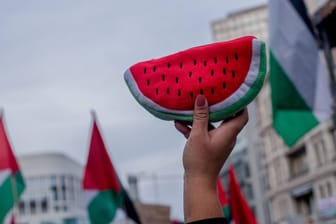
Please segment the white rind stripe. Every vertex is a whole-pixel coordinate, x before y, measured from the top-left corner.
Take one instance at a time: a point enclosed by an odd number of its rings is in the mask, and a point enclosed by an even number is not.
[[[259,72],[260,63],[260,59],[261,41],[257,40],[258,39],[253,39],[252,44],[252,52],[251,63],[248,71],[249,71],[243,83],[233,94],[223,101],[213,105],[209,107],[209,112],[218,111],[231,105],[235,103],[245,95],[250,89],[250,88],[256,80]]]
[[[2,185],[2,184],[8,177],[9,175],[10,177],[11,171],[10,169],[3,169],[5,170],[1,170],[0,173],[0,185]]]
[[[209,107],[209,112],[218,111],[226,107],[235,103],[248,92],[250,88],[256,80],[259,71],[260,61],[260,57],[261,41],[253,38],[252,43],[252,53],[251,62],[250,66],[249,71],[243,83],[233,94],[223,101],[213,105]],[[135,96],[141,103],[150,107],[157,111],[182,115],[192,115],[194,110],[185,110],[181,111],[169,109],[161,106],[142,94],[137,85],[129,68],[125,73],[124,77],[129,86],[129,87]]]

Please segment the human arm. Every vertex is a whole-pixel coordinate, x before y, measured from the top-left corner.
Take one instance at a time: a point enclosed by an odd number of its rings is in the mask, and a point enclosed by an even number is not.
[[[195,105],[192,129],[187,125],[180,122],[175,122],[175,127],[188,139],[185,146],[183,155],[184,177],[184,214],[186,223],[209,218],[223,217],[223,213],[217,195],[216,184],[216,180],[219,174],[221,168],[234,147],[236,140],[238,134],[248,121],[248,114],[246,109],[239,115],[227,121],[222,123],[219,127],[212,130],[208,130],[209,118],[208,105],[204,95],[200,95],[196,98]]]

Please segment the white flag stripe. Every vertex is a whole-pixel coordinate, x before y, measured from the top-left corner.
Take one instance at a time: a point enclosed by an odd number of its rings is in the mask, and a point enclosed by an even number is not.
[[[100,192],[97,190],[84,190],[84,203],[85,207],[87,207],[95,196],[98,196],[96,195]]]
[[[5,170],[1,170],[0,173],[0,185],[2,185],[2,184],[10,174],[11,173],[10,169],[3,169]]]
[[[320,63],[318,63],[318,71],[316,83],[316,93],[313,112],[316,117],[319,121],[322,121],[328,118],[333,113],[331,105],[333,105],[333,99],[330,91],[329,90],[329,84],[327,81],[326,74],[326,64],[322,57],[320,57]]]

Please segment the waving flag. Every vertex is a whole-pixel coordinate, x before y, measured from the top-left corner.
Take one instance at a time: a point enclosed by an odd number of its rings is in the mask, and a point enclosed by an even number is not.
[[[257,222],[249,206],[240,189],[240,187],[235,175],[234,168],[231,164],[229,167],[229,183],[230,207],[232,214],[232,220],[233,220],[235,224],[256,224]]]
[[[230,215],[230,211],[229,204],[227,198],[226,193],[219,177],[217,179],[217,194],[221,205],[223,210],[224,215],[227,220],[229,220],[231,219]]]
[[[131,201],[128,196],[126,191],[123,188],[119,180],[108,154],[94,116],[90,148],[83,181],[83,187],[86,197],[89,220],[93,224],[103,224],[112,222],[115,217],[116,213],[119,208],[123,207],[128,217],[137,223],[141,223]]]
[[[283,139],[288,146],[293,146],[302,136],[332,115],[332,98],[324,65],[319,56],[319,50],[314,31],[304,4],[303,0],[270,0],[269,5],[270,56],[270,78],[273,118],[273,124],[275,129]]]
[[[0,116],[0,223],[3,223],[6,216],[11,209],[19,199],[20,196],[24,190],[25,186],[24,181],[9,141],[5,130],[3,118],[2,113]]]

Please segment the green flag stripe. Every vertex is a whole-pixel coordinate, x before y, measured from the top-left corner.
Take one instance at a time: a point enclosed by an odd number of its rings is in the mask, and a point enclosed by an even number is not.
[[[109,223],[114,219],[117,209],[121,206],[122,202],[122,195],[120,194],[116,194],[113,190],[109,190],[107,191],[102,191],[97,194],[88,205],[88,211],[89,217],[91,224],[105,224]]]
[[[11,176],[8,176],[4,182],[0,185],[0,223],[3,223],[5,218],[7,214],[14,205],[14,193],[12,187],[12,183]],[[20,172],[17,172],[14,177],[16,182],[16,200],[17,202],[19,198],[23,191],[25,187],[24,183],[23,178]]]
[[[301,137],[307,132],[313,128],[319,123],[318,121],[309,107],[293,84],[289,79],[287,75],[277,61],[271,51],[270,54],[270,82],[272,91],[271,95],[272,101],[273,118],[273,122],[274,127],[278,133],[282,136],[286,144],[290,146],[293,146],[297,140]]]
[[[228,220],[232,219],[231,218],[230,209],[228,205],[224,206],[223,209],[224,217]]]

